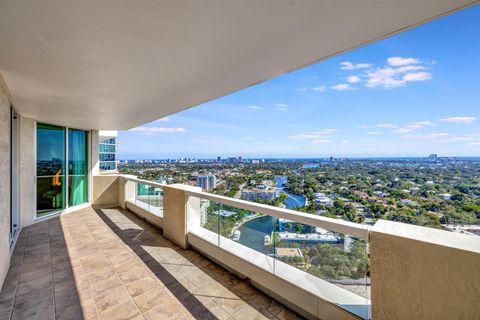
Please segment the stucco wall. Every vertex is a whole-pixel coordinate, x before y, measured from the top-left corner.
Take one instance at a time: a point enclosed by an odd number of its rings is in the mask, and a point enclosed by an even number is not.
[[[117,175],[100,175],[92,177],[92,206],[99,207],[115,207],[119,206],[120,181],[120,177]]]
[[[186,195],[185,191],[198,191],[202,190],[198,187],[196,187],[178,184],[173,184],[175,185],[163,186],[164,194],[164,200],[163,207],[164,205],[163,218],[163,235],[183,248],[188,248],[187,231],[187,213],[188,207],[199,208],[195,211],[199,211],[200,205],[199,198],[191,197],[186,203]]]
[[[1,181],[0,186],[0,287],[3,283],[10,263],[9,232],[10,234],[10,111],[9,92],[6,84],[0,74],[0,177]]]
[[[19,172],[20,179],[19,183],[20,191],[20,224],[22,228],[32,224],[35,216],[35,210],[34,205],[35,201],[34,196],[35,186],[35,167],[36,169],[35,158],[36,146],[34,145],[35,139],[35,120],[21,116],[20,121],[20,174]]]
[[[480,319],[480,241],[478,237],[388,221],[379,220],[373,228],[370,234],[371,268],[371,293],[373,319]]]

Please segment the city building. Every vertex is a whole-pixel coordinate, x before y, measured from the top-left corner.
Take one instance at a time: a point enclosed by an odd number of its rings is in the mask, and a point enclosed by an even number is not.
[[[245,200],[252,201],[260,201],[264,203],[268,200],[275,200],[279,196],[280,192],[277,188],[269,186],[265,184],[259,184],[254,187],[250,188],[246,188],[241,191],[241,198]]]
[[[443,194],[438,194],[438,196],[439,196],[444,200],[450,200],[452,199],[452,195],[448,193],[441,193]]]
[[[315,202],[321,205],[326,206],[333,206],[334,202],[335,201],[328,197],[327,197],[325,193],[316,193],[314,194],[315,198]]]
[[[197,178],[196,185],[204,190],[210,191],[214,189],[216,186],[216,177],[213,175],[200,175],[202,176],[197,176]]]
[[[118,159],[100,156],[100,130],[129,130],[312,63],[404,31],[477,3],[465,0],[343,1],[192,1],[86,1],[27,0],[2,2],[0,17],[0,178],[0,318],[5,319],[320,319],[480,319],[479,297],[480,287],[480,251],[478,237],[378,219],[373,227],[201,192],[200,187],[178,184],[164,185],[121,174],[100,174],[100,161],[113,162]],[[372,289],[368,299],[338,283],[307,273],[272,256],[275,251],[260,252],[201,226],[201,198],[273,218],[284,218],[368,241],[370,279],[357,280]],[[138,185],[161,189],[163,211],[150,203],[148,195],[138,206]],[[285,241],[308,241],[313,245],[332,236],[289,233],[281,235]],[[162,127],[144,127],[138,135],[162,133]],[[258,189],[273,196],[274,190]]]
[[[118,154],[117,145],[117,141],[118,131],[99,131],[99,166],[101,171],[117,171],[117,163],[118,159],[117,154]]]
[[[203,226],[204,226],[207,220],[208,208],[210,205],[210,201],[209,201],[205,199],[200,199],[200,225]]]

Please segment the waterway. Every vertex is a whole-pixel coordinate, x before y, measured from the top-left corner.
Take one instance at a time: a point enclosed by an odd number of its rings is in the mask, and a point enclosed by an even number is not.
[[[241,234],[239,242],[240,243],[257,251],[267,254],[271,254],[271,248],[264,246],[264,239],[266,235],[270,236],[275,226],[275,218],[268,216],[262,216],[246,223],[239,228]],[[296,195],[288,192],[284,189],[283,184],[287,182],[288,178],[285,176],[276,176],[275,181],[276,187],[280,189],[281,192],[287,194],[288,196],[284,203],[287,209],[291,209],[295,207],[302,207],[306,205],[306,198],[300,195]]]

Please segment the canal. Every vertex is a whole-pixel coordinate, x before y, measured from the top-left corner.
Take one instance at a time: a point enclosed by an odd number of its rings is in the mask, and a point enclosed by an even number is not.
[[[240,243],[257,251],[267,254],[271,254],[272,249],[264,245],[264,240],[266,235],[270,236],[274,228],[274,218],[270,216],[263,216],[249,221],[239,228],[241,234],[239,242]],[[284,203],[287,209],[291,209],[298,207],[302,207],[306,205],[306,198],[300,195],[291,194],[285,190],[283,186],[289,179],[285,176],[275,176],[275,182],[276,186],[280,191],[288,196]]]

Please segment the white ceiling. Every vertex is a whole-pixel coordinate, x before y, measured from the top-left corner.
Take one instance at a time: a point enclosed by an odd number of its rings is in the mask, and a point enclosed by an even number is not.
[[[67,1],[49,0],[0,0],[0,69],[12,93],[14,104],[20,113],[38,120],[84,128],[101,129],[128,129],[232,92],[415,26],[434,18],[477,2],[470,0],[225,0],[74,0]]]

